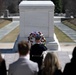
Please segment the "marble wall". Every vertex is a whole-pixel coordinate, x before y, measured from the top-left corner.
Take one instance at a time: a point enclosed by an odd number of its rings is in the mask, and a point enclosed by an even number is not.
[[[41,31],[44,35],[46,37],[50,38],[52,42],[54,35],[54,5],[52,1],[43,1],[45,2],[41,1],[23,1],[19,4],[20,16],[20,37],[28,37],[29,33],[33,32],[34,31]]]

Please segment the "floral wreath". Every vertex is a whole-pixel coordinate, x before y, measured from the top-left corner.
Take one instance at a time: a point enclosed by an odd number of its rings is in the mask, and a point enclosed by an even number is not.
[[[44,45],[46,41],[46,40],[42,32],[38,31],[39,32],[34,32],[30,33],[28,37],[28,42],[29,40],[32,44],[34,42],[33,38],[34,40],[37,35],[41,36],[41,41]]]

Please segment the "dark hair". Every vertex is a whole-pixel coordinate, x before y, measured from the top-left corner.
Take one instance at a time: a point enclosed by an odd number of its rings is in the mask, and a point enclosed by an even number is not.
[[[35,40],[40,40],[41,36],[40,35],[36,35]]]
[[[73,57],[76,57],[76,47],[74,47],[72,54]]]
[[[27,41],[22,41],[18,43],[18,50],[21,55],[26,55],[27,54],[29,50],[29,46]]]

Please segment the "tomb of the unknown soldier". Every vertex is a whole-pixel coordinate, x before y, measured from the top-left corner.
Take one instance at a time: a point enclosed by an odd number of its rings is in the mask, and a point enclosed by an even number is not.
[[[14,46],[14,50],[18,51],[17,50],[17,43],[22,40],[26,40],[29,38],[27,38],[31,32],[39,31],[43,33],[46,39],[46,46],[47,46],[49,50],[59,50],[59,45],[58,41],[54,32],[54,10],[55,6],[53,2],[51,1],[21,1],[21,3],[19,5],[20,21],[20,33],[16,41]]]

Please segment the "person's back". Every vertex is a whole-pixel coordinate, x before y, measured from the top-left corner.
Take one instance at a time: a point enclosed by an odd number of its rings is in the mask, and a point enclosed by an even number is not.
[[[43,44],[42,44],[40,39],[42,38],[40,36],[36,36],[35,39],[35,44],[31,46],[30,53],[30,55],[41,55],[43,51],[46,51],[47,49],[47,47]]]
[[[35,39],[36,44],[35,42],[35,44],[31,46],[30,53],[30,59],[33,61],[38,63],[39,68],[39,70],[42,64],[43,56],[42,54],[44,50],[45,52],[47,49],[46,45],[45,47],[44,44],[42,44],[40,40],[40,36],[37,36]]]
[[[47,47],[42,44],[35,44],[31,47],[30,51],[32,55],[41,55],[43,52],[44,51],[48,50],[47,49]]]
[[[7,75],[6,67],[6,63],[4,62],[6,62],[4,58],[3,59],[0,53],[0,75]]]
[[[76,75],[76,68],[75,70],[76,66],[76,47],[75,47],[72,53],[72,57],[70,62],[65,64],[64,70],[63,71],[63,75]]]
[[[37,70],[38,72],[37,68],[38,70],[37,65],[37,64],[27,59],[26,60],[21,58],[22,59],[20,59],[14,63],[12,64],[10,64],[10,67],[9,70],[10,68],[9,75],[37,75]]]
[[[43,63],[43,67],[40,71],[40,74],[38,75],[62,75],[62,73],[60,65],[58,59],[54,53],[52,53],[48,52],[45,57]]]
[[[19,43],[18,46],[19,56],[20,56],[18,60],[13,63],[9,65],[9,70],[8,75],[37,75],[38,71],[38,64],[28,59],[29,50],[29,46],[28,46],[27,42],[23,41]]]
[[[76,75],[76,63],[67,63],[65,66],[65,68],[63,72],[63,75]]]

